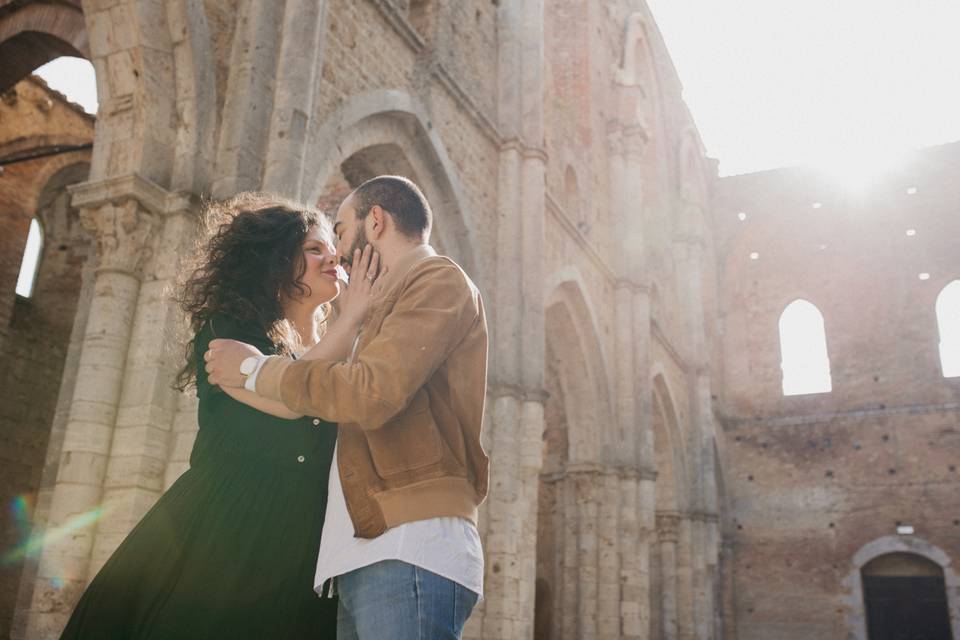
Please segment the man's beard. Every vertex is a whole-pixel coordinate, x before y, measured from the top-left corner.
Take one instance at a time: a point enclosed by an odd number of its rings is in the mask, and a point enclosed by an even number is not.
[[[361,253],[368,243],[368,242],[362,222],[357,222],[356,233],[352,244],[348,252],[342,256],[345,261],[344,267],[349,271],[352,266],[352,262],[356,252],[358,249]]]

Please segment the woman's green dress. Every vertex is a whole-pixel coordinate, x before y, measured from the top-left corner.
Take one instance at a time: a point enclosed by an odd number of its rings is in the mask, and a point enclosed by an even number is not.
[[[87,588],[62,634],[62,639],[228,639],[335,638],[336,600],[317,596],[312,587],[326,504],[328,478],[336,437],[334,424],[308,417],[291,421],[267,415],[234,400],[208,383],[202,365],[198,374],[199,430],[190,458],[190,468],[169,489],[126,538]],[[255,345],[264,353],[275,353],[275,347],[262,335],[248,331],[227,317],[217,317],[198,334],[195,347],[199,363],[213,337],[233,338]]]

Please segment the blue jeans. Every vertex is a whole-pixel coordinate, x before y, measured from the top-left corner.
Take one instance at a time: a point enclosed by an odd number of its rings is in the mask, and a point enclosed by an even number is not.
[[[478,595],[455,582],[405,562],[393,560],[379,562],[350,572],[336,578],[336,587],[339,597],[337,628],[337,640],[459,640],[465,623],[478,599]]]

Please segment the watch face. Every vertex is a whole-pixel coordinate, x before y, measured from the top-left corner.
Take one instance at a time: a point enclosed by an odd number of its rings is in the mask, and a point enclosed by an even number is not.
[[[253,373],[256,367],[257,361],[256,357],[252,356],[243,360],[240,366],[240,370],[241,374],[248,376]]]

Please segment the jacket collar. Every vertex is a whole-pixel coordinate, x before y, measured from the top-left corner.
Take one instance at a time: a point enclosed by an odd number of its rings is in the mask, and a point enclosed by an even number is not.
[[[396,283],[401,281],[413,265],[422,259],[438,255],[435,249],[430,244],[422,244],[415,247],[400,256],[396,262],[383,277],[378,279],[375,285],[375,293],[382,293],[391,289]]]

